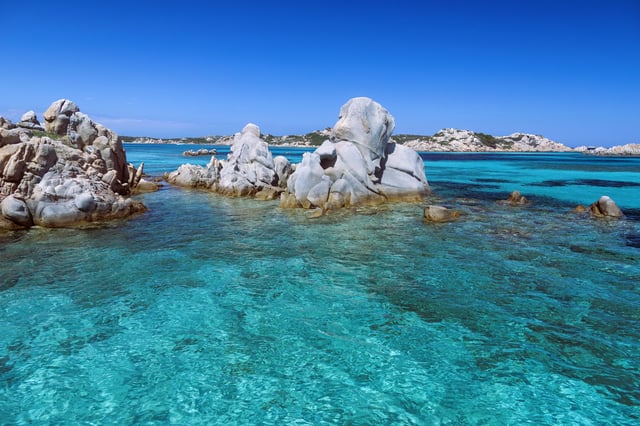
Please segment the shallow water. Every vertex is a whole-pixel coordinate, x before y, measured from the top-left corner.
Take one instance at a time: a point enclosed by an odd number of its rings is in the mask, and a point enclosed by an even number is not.
[[[0,298],[0,423],[179,424],[635,424],[640,420],[640,224],[633,214],[620,221],[595,220],[569,212],[576,203],[588,204],[607,193],[626,211],[640,211],[640,159],[600,159],[571,155],[463,155],[425,154],[427,175],[435,194],[428,200],[456,207],[465,213],[458,222],[431,226],[421,223],[422,204],[401,204],[341,212],[312,220],[305,211],[280,210],[277,203],[238,199],[168,187],[140,198],[151,208],[146,214],[101,228],[81,230],[34,230],[0,234],[1,277]],[[156,176],[186,161],[206,163],[208,158],[186,159],[179,154],[188,147],[127,146],[129,161],[145,161],[146,171]],[[516,188],[534,201],[521,209],[495,203]],[[624,186],[587,185],[588,180],[632,183]],[[282,152],[295,161],[302,151],[288,148]]]

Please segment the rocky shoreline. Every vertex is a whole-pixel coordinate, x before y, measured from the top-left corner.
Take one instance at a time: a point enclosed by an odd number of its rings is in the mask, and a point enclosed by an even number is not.
[[[479,132],[449,128],[444,128],[431,136],[402,134],[395,135],[391,138],[392,142],[411,148],[419,152],[529,152],[577,152],[589,155],[612,156],[640,156],[640,144],[631,144],[609,147],[580,146],[573,148],[539,135],[517,132],[507,136],[495,136]],[[260,135],[270,146],[287,147],[301,147],[312,148],[320,146],[324,140],[329,139],[331,134],[331,127],[326,129],[313,131],[303,135],[291,135],[279,136],[268,134]],[[186,145],[190,144],[231,146],[235,140],[233,135],[188,138],[175,138],[169,139],[142,137],[127,137],[123,140],[128,143],[143,144],[169,144]]]

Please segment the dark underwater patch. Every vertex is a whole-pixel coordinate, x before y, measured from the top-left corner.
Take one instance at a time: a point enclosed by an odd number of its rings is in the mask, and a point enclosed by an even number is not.
[[[445,181],[430,181],[430,187],[434,194],[446,198],[454,198],[462,196],[469,198],[472,198],[484,200],[494,200],[499,199],[495,192],[490,191],[499,188],[498,185],[471,183],[465,183]]]
[[[640,234],[629,234],[625,236],[626,241],[626,245],[632,247],[636,248],[640,248]]]
[[[636,182],[620,181],[597,179],[575,179],[573,180],[547,180],[540,182],[529,184],[529,186],[550,187],[557,187],[573,185],[577,186],[612,187],[614,188],[633,187],[640,187],[640,183]]]
[[[564,186],[571,185],[571,181],[561,180],[546,180],[546,181],[534,183],[529,184],[528,186],[549,187],[559,187]]]
[[[493,178],[477,178],[473,180],[476,182],[495,183],[511,183],[514,181],[510,180]]]

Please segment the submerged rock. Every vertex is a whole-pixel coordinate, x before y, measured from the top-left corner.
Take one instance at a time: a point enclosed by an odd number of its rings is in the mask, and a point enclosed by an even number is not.
[[[292,207],[334,209],[369,204],[376,204],[391,200],[418,200],[430,192],[424,169],[424,163],[418,154],[409,148],[390,142],[390,137],[396,125],[393,116],[379,104],[369,98],[362,97],[349,100],[341,109],[339,119],[332,130],[331,140],[326,140],[314,153],[304,153],[302,161],[288,180],[286,192],[281,195],[281,207]]]
[[[73,102],[63,99],[53,103],[45,114],[47,131],[59,135],[59,139],[32,136],[31,130],[22,128],[19,139],[2,136],[0,147],[0,196],[2,219],[0,227],[29,227],[35,225],[49,227],[73,226],[87,223],[126,217],[146,209],[143,204],[128,198],[142,178],[142,165],[137,169],[126,162],[126,156],[120,139],[114,132],[90,120]],[[25,114],[22,120],[32,122],[35,115]]]
[[[620,218],[624,216],[623,212],[620,209],[617,205],[610,197],[606,196],[601,196],[596,202],[592,203],[589,210],[594,217],[601,217]]]
[[[429,205],[424,208],[423,220],[426,222],[433,222],[437,223],[454,221],[460,216],[460,212],[455,210],[449,209],[445,207],[436,205]]]
[[[166,175],[166,180],[175,185],[193,188],[202,188],[230,196],[255,196],[262,199],[274,199],[283,191],[288,177],[291,172],[291,165],[285,157],[280,156],[273,158],[267,144],[260,136],[260,128],[254,124],[250,123],[245,126],[241,132],[236,134],[227,159],[219,162],[214,155],[206,167],[188,164],[182,165],[177,170]]]
[[[216,155],[218,151],[214,148],[210,149],[202,148],[201,149],[195,150],[188,150],[184,151],[182,155],[185,156],[199,156]]]
[[[521,191],[514,190],[509,196],[506,200],[499,200],[498,203],[503,204],[509,204],[515,206],[528,204],[530,201],[524,196],[519,192]]]

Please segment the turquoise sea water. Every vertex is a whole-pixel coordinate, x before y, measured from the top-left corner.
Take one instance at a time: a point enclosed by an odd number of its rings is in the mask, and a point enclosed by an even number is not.
[[[306,211],[280,209],[277,202],[235,199],[165,186],[160,192],[140,196],[151,210],[131,220],[85,230],[44,230],[0,233],[0,424],[447,424],[451,425],[590,424],[633,425],[640,421],[640,158],[593,158],[574,154],[424,154],[427,176],[434,192],[427,202],[447,205],[465,212],[458,222],[436,225],[422,224],[422,204],[400,204],[336,213],[313,220]],[[126,145],[129,159],[156,177],[184,162],[205,164],[209,158],[182,158],[183,146]],[[628,214],[624,221],[596,220],[570,212],[576,204],[589,204],[606,193]],[[496,203],[517,188],[533,202],[518,208]],[[299,161],[302,150],[284,147],[276,151]]]

